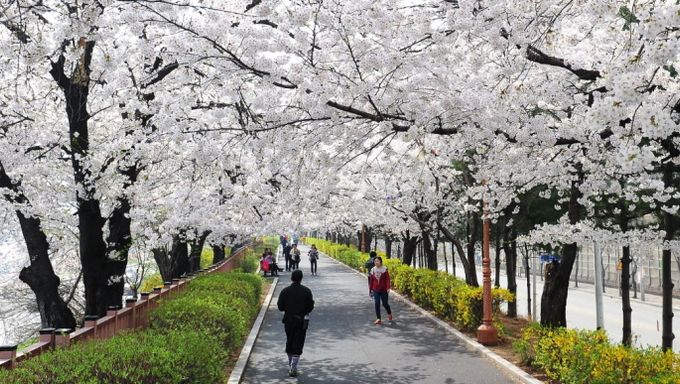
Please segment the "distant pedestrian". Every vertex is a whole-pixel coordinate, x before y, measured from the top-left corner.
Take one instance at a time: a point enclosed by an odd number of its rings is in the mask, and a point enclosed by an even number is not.
[[[382,324],[380,305],[381,301],[388,315],[388,320],[392,321],[393,318],[391,309],[388,300],[388,293],[391,287],[391,285],[389,273],[386,267],[382,265],[382,258],[378,256],[374,260],[374,266],[371,270],[369,276],[369,294],[374,300],[376,319],[374,324],[378,325]]]
[[[301,253],[296,243],[294,243],[291,250],[291,260],[293,264],[292,267],[293,270],[299,269],[299,264],[301,260]]]
[[[314,307],[314,302],[311,290],[301,284],[303,273],[299,270],[294,270],[291,275],[292,284],[281,291],[277,303],[278,309],[284,312],[283,320],[286,337],[286,346],[285,351],[288,357],[289,372],[289,376],[294,377],[298,376],[298,365],[300,356],[303,351],[309,319],[309,315]]]
[[[310,250],[309,253],[309,258],[311,271],[312,275],[316,275],[317,273],[317,262],[319,258],[319,253],[315,245],[312,245]]]
[[[292,268],[291,253],[292,247],[290,244],[286,243],[286,244],[283,248],[283,253],[285,261],[285,270],[289,272]]]

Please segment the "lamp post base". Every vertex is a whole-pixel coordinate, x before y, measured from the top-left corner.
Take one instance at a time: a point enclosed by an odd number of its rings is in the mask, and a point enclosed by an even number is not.
[[[493,325],[481,324],[477,331],[477,341],[484,345],[494,345],[498,344],[498,333],[496,328]]]

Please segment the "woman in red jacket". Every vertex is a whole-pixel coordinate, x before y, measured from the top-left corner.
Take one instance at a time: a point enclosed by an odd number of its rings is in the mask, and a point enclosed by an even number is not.
[[[388,293],[390,289],[390,278],[389,273],[386,267],[382,265],[382,257],[376,257],[374,261],[374,267],[370,270],[369,279],[369,294],[374,300],[377,320],[373,323],[377,325],[382,324],[381,316],[380,303],[381,301],[388,315],[388,320],[392,321],[393,317],[392,316],[391,309],[388,302]]]

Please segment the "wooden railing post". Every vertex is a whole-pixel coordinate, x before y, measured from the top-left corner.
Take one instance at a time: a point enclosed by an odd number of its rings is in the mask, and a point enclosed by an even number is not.
[[[39,330],[39,341],[42,342],[49,343],[49,349],[53,349],[55,345],[55,328],[44,328]]]
[[[17,345],[13,345],[9,346],[0,346],[0,365],[5,368],[12,369],[15,363],[17,352]]]
[[[70,345],[70,333],[74,330],[70,328],[60,328],[55,330],[55,347],[66,347]]]
[[[113,326],[112,328],[106,327],[110,329],[109,334],[105,337],[107,338],[112,337],[119,332],[120,326],[118,316],[118,312],[121,308],[121,306],[119,305],[115,305],[113,306],[109,306],[107,310],[107,316],[113,316]]]
[[[97,321],[100,317],[97,315],[86,315],[84,318],[84,327],[89,328],[89,327],[93,328],[92,337],[92,338],[97,339],[99,331],[98,330]]]
[[[137,318],[137,299],[135,298],[128,298],[125,300],[125,304],[126,308],[130,308],[131,312],[127,326],[127,328],[131,329],[135,329],[139,326]]]

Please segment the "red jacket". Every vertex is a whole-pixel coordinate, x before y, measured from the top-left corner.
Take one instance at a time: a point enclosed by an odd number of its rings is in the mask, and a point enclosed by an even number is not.
[[[377,270],[375,266],[371,271],[369,275],[369,290],[376,292],[387,292],[391,289],[391,285],[389,273],[386,267],[381,267],[384,268],[384,272]]]

